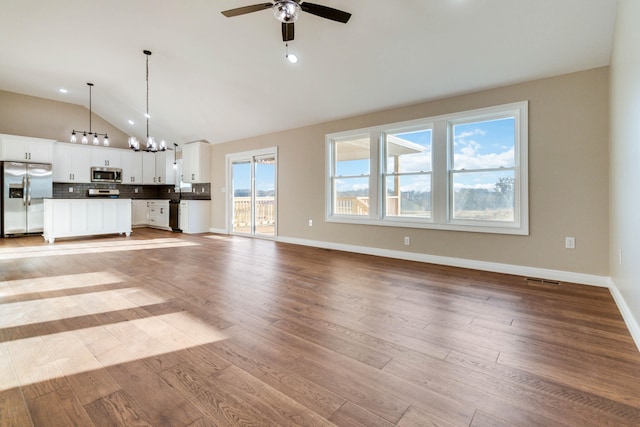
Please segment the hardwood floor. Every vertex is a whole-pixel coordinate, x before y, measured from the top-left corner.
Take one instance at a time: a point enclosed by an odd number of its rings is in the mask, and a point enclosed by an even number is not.
[[[49,246],[38,237],[0,239],[0,426],[291,426],[606,426],[640,425],[640,356],[607,289],[564,283],[557,285],[528,282],[524,278],[228,236],[175,234],[151,229],[135,229],[131,238],[114,236],[91,239],[61,240]]]

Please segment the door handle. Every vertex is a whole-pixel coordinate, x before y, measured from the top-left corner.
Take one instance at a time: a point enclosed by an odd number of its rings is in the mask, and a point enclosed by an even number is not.
[[[22,181],[23,199],[23,205],[27,206],[26,205],[27,195],[25,189],[26,191],[26,176],[23,176]]]
[[[30,206],[31,204],[31,189],[30,180],[27,176],[27,186],[28,190],[27,201],[27,206]]]

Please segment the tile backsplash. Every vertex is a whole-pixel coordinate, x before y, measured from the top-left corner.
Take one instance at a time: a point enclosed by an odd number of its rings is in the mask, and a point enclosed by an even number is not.
[[[89,188],[108,189],[119,189],[120,193],[120,198],[135,199],[169,199],[176,200],[180,199],[187,200],[211,200],[211,186],[209,183],[201,184],[193,184],[191,192],[184,192],[176,191],[174,185],[130,185],[116,184],[94,183],[90,184],[86,183],[53,183],[53,198],[87,198]]]

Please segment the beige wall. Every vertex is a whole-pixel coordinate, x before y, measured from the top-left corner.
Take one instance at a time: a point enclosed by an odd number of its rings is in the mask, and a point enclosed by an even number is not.
[[[640,14],[640,3],[636,0],[619,0],[611,70],[611,153],[610,157],[611,171],[611,190],[610,209],[611,215],[610,276],[628,309],[625,314],[632,319],[637,344],[640,348],[640,200],[638,189],[640,178],[640,29],[637,23],[637,18]]]
[[[408,249],[417,253],[605,276],[609,274],[608,247],[608,123],[609,69],[605,67],[592,70],[514,85],[307,127],[216,145],[212,153],[212,195],[213,201],[212,228],[225,229],[225,200],[221,188],[225,186],[225,154],[278,145],[279,169],[278,181],[279,209],[278,234],[282,237],[404,251]],[[325,200],[325,134],[513,102],[529,99],[530,236],[518,236],[329,223],[324,222]],[[564,236],[575,236],[577,248],[573,250],[564,249]],[[411,247],[403,246],[403,236],[411,236]],[[307,219],[313,219],[314,227],[307,227]]]
[[[0,133],[51,139],[68,142],[73,129],[89,130],[89,110],[82,106],[3,91],[0,91]],[[101,133],[108,133],[111,147],[127,148],[128,136],[120,130],[93,113],[92,118],[92,130]]]

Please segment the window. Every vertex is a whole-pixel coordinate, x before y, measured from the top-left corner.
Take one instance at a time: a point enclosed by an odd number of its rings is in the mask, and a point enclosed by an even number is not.
[[[384,150],[386,159],[384,176],[385,208],[384,212],[387,217],[422,218],[428,219],[432,218],[431,209],[432,203],[431,199],[432,131],[429,127],[413,131],[384,133],[385,145]]]
[[[449,148],[453,162],[450,169],[451,178],[450,195],[452,201],[451,220],[494,221],[513,222],[515,217],[515,206],[514,187],[516,175],[515,164],[515,117],[511,115],[506,117],[479,121],[451,121]]]
[[[370,188],[370,144],[369,135],[359,135],[351,138],[335,141],[332,145],[334,162],[332,169],[333,173],[331,178],[332,194],[332,214],[338,216],[342,215],[351,216],[369,216]]]
[[[517,103],[327,135],[327,221],[510,234],[528,234],[527,101]]]

